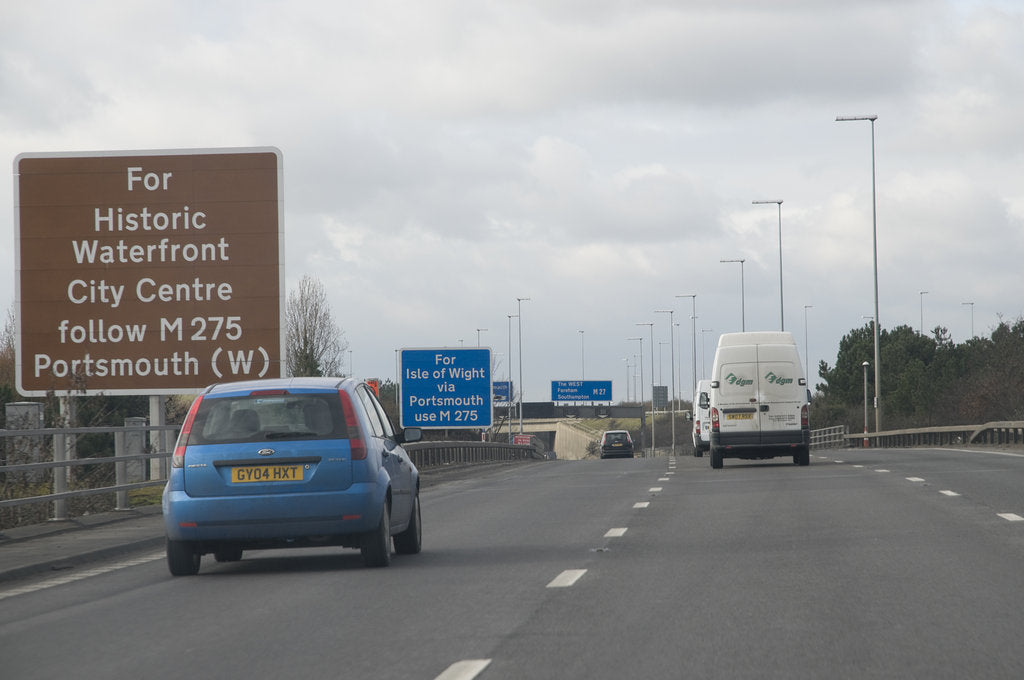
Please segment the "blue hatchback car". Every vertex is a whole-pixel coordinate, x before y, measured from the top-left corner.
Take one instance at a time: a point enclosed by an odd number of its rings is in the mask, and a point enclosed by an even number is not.
[[[421,524],[418,471],[401,445],[421,438],[417,427],[396,431],[370,387],[352,378],[289,378],[218,384],[208,387],[192,404],[180,431],[163,500],[168,565],[172,575],[198,574],[202,554],[212,553],[218,561],[238,561],[246,549],[316,546],[340,546],[360,549],[365,565],[377,567],[390,565],[392,540],[397,554],[415,554],[421,551]]]

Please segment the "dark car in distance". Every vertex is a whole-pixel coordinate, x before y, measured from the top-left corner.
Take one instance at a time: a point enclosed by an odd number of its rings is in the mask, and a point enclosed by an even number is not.
[[[603,432],[601,440],[601,458],[620,457],[634,457],[633,443],[629,432],[625,430],[611,430]]]

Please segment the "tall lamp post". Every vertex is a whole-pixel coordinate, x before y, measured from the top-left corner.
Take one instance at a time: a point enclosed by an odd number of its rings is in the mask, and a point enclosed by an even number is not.
[[[864,361],[862,365],[863,366],[864,384],[864,432],[865,436],[863,440],[863,447],[868,447],[868,439],[867,435],[868,431],[868,387],[867,382],[868,378],[867,373],[869,365],[869,361]]]
[[[639,343],[639,360],[635,367],[639,367],[640,371],[640,391],[639,402],[641,410],[641,449],[644,449],[644,442],[646,423],[643,403],[644,399],[643,384],[643,367],[642,336],[626,338],[629,340],[637,340]],[[636,393],[634,386],[634,397]]]
[[[481,347],[481,332],[485,332],[489,330],[485,328],[478,328],[476,329],[477,335],[477,348]]]
[[[745,332],[745,292],[744,269],[744,265],[745,259],[721,259],[720,263],[739,263],[741,266],[741,330]]]
[[[691,394],[695,393],[697,384],[696,361],[696,321],[695,302],[696,294],[688,294],[686,295],[676,295],[675,298],[691,298],[692,303],[691,326],[692,339],[691,337],[692,357],[693,383],[691,387]]]
[[[523,356],[522,343],[521,304],[524,301],[530,301],[529,297],[516,298],[518,304],[517,315],[519,355],[519,378],[520,386],[519,409],[519,434],[523,434],[523,402],[524,394],[522,354]]]
[[[670,350],[672,377],[671,390],[670,414],[672,438],[671,445],[671,455],[675,457],[676,449],[675,412],[676,388],[674,354],[674,310],[654,310],[654,313],[668,313],[670,316]]]
[[[653,339],[653,322],[642,322],[635,324],[638,326],[647,326],[650,328],[651,356],[651,370],[652,392],[652,413],[651,436],[651,457],[654,457],[655,451],[655,415],[653,394],[654,378],[654,355],[653,348],[654,344]]]
[[[784,331],[784,315],[783,292],[783,261],[782,238],[781,209],[782,199],[775,199],[773,200],[754,200],[751,204],[777,204],[778,208],[778,231],[779,253],[779,269],[780,291],[780,330]]]
[[[876,431],[881,431],[880,364],[880,326],[878,281],[877,224],[876,178],[875,167],[875,123],[878,115],[867,115],[863,116],[836,116],[836,122],[857,121],[870,121],[871,125],[872,209],[873,237],[874,289],[874,362],[875,394],[874,399]]]
[[[507,371],[509,387],[508,404],[508,433],[509,431],[508,443],[511,444],[513,440],[512,433],[512,411],[514,399],[514,391],[511,378],[511,363],[512,359],[511,346],[511,320],[519,316],[510,314],[508,315],[508,364]]]
[[[919,331],[921,335],[924,335],[923,330],[923,296],[927,294],[930,291],[919,291],[920,318],[920,324]]]
[[[805,348],[805,379],[809,381],[810,380],[809,371],[809,355],[808,332],[808,325],[807,310],[814,307],[811,305],[804,305],[803,310],[804,308]]]
[[[585,380],[585,361],[584,344],[584,340],[585,330],[579,330],[580,337],[580,341],[581,367],[581,380]]]
[[[962,302],[961,305],[970,305],[971,315],[971,338],[973,339],[975,334],[974,327],[974,301],[968,302]]]

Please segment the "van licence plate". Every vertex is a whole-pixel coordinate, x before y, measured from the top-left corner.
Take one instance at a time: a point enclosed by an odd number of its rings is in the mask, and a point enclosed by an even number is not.
[[[753,413],[747,412],[745,413],[730,413],[726,414],[726,420],[753,420]]]
[[[231,473],[231,482],[236,483],[269,482],[303,481],[303,467],[299,465],[262,465],[260,466],[247,466],[233,467]]]

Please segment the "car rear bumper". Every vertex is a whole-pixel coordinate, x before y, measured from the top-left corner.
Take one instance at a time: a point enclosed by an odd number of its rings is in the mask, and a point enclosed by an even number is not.
[[[202,498],[189,497],[183,490],[164,489],[163,504],[165,531],[169,539],[183,541],[254,541],[301,538],[310,536],[345,535],[366,532],[377,526],[386,497],[386,489],[372,483],[354,484],[345,491]]]
[[[809,446],[810,436],[809,429],[776,431],[731,433],[712,432],[710,447],[721,450],[723,458],[765,459],[780,456],[793,455],[795,449],[801,449]]]

